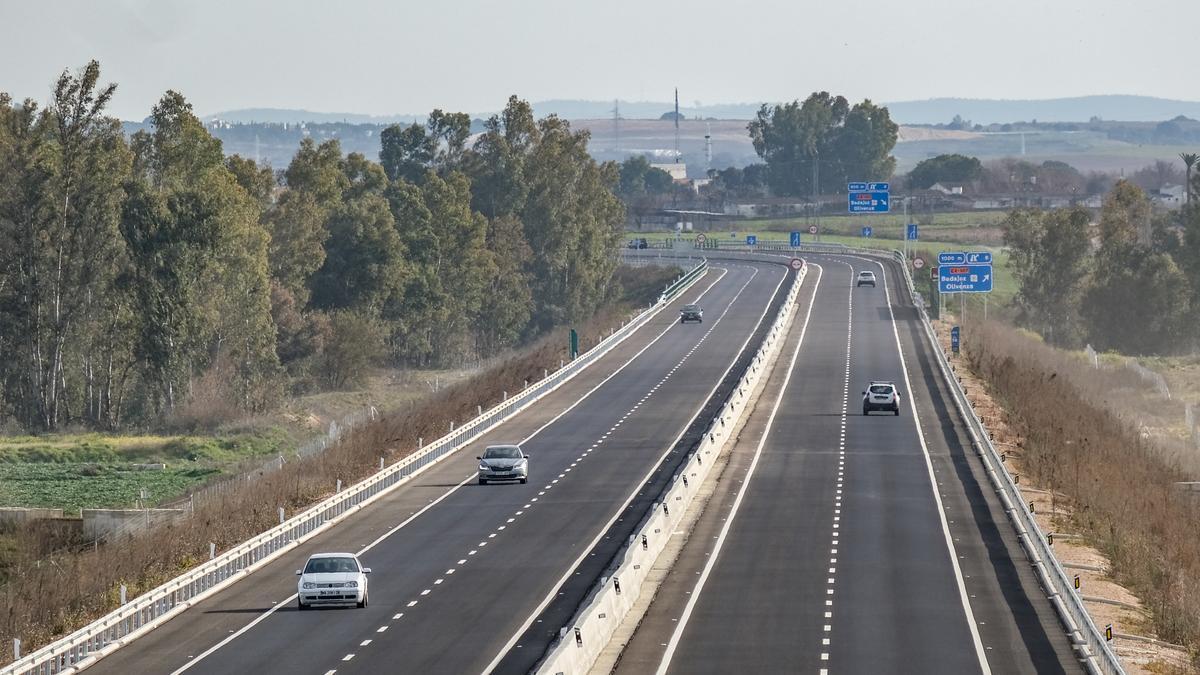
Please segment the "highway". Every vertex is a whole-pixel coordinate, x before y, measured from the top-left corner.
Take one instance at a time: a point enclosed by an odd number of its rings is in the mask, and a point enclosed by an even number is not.
[[[740,672],[865,673],[1046,673],[1082,671],[1067,637],[1037,581],[969,443],[963,426],[937,373],[936,363],[895,265],[855,256],[807,255],[810,271],[796,322],[757,405],[735,445],[713,495],[616,664],[615,673],[719,673]],[[893,380],[903,395],[902,415],[861,415],[861,392],[871,380]],[[879,288],[854,288],[854,275],[865,268],[877,272]],[[802,325],[807,303],[811,303],[811,320]]]
[[[756,347],[747,343],[792,278],[783,264],[734,262],[719,264],[626,342],[538,404],[353,516],[89,668],[91,673],[417,673],[524,672],[540,657],[556,630],[537,622],[557,605],[572,611],[588,587],[587,559],[618,542],[607,540],[648,497],[673,449],[741,354]],[[357,551],[372,570],[368,608],[295,611],[295,570],[314,551]],[[474,481],[475,457],[486,443],[521,441],[530,456],[530,483],[477,486]],[[705,310],[705,323],[679,325],[677,307],[687,302],[700,302]]]

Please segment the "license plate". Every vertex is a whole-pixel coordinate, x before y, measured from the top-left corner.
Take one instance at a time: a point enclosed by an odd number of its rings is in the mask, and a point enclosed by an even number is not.
[[[334,590],[321,590],[320,595],[324,596],[339,595],[343,594],[341,590]]]

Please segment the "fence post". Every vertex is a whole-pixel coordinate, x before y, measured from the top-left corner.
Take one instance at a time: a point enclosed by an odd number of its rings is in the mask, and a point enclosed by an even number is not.
[[[385,460],[383,456],[379,457],[379,469],[383,471],[385,464]]]
[[[14,661],[20,659],[20,653],[21,641],[17,638],[13,638],[13,649]]]
[[[215,559],[215,552],[216,548],[214,542],[209,542],[209,552],[210,560]]]
[[[506,401],[508,397],[508,393],[507,391],[503,391],[503,395],[502,400],[505,401]]]
[[[454,421],[451,421],[450,424],[450,431],[453,432],[455,424]]]
[[[529,383],[528,379],[524,380],[524,388],[528,388]]]
[[[283,507],[279,507],[278,509],[279,517],[279,521],[282,525],[285,521],[285,511]]]
[[[126,604],[127,600],[127,589],[126,585],[122,584],[119,589],[120,595],[120,604],[122,605]]]
[[[547,378],[548,376],[548,369],[544,369],[543,374],[543,379]]]
[[[482,414],[482,405],[477,405],[477,416],[481,416]]]
[[[342,480],[337,478],[336,483],[336,488],[335,492],[340,493],[340,492],[342,488]]]

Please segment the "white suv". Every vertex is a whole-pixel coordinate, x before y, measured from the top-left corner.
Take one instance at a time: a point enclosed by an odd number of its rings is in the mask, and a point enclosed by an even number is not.
[[[856,287],[860,287],[865,285],[869,285],[874,288],[876,285],[876,277],[873,271],[859,271],[857,278]]]
[[[863,415],[867,415],[874,410],[892,411],[897,417],[900,413],[900,395],[893,382],[872,381],[866,391],[862,392],[863,398],[862,404]]]

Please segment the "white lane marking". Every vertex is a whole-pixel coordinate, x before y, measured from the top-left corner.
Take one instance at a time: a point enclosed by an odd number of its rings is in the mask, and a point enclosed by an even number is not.
[[[403,617],[403,613],[398,613],[392,616],[393,620],[398,620]]]
[[[964,578],[958,562],[958,557],[948,525],[942,500],[937,488],[931,457],[920,422],[913,389],[892,307],[892,302],[886,269],[880,261],[871,261],[880,266],[883,277],[888,309],[908,396],[909,404],[918,438],[926,464],[930,488],[937,506],[937,511],[968,627],[970,631],[981,670],[984,675],[990,675],[991,671],[968,597]]]
[[[603,525],[593,540],[584,547],[583,551],[554,585],[553,589],[543,599],[485,668],[482,672],[490,674],[544,609],[557,595],[558,591],[575,570],[620,516],[657,469],[665,457],[669,454],[699,415],[708,399],[712,396],[748,345],[770,308],[773,300],[788,277],[786,270],[776,285],[753,327],[727,367],[717,379],[711,390],[703,396],[701,404],[683,427],[679,434],[665,449],[615,512],[607,523]],[[705,334],[705,337],[714,330],[758,273],[758,268],[754,268],[751,276],[730,301],[722,313]]]
[[[368,646],[373,641],[370,639],[366,639],[361,642],[359,646]]]
[[[378,633],[382,633],[387,631],[389,627],[389,626],[385,625],[380,627],[375,631]]]
[[[665,675],[705,584],[717,560],[749,486],[788,386],[804,341],[823,272],[821,266],[813,264],[818,273],[811,295],[810,302],[796,347],[793,351],[783,382],[756,448],[754,455],[727,517],[718,536],[713,550],[709,556],[680,618],[677,623],[656,671],[657,675]]]
[[[354,653],[350,653],[348,654],[342,658],[342,661],[349,661],[353,659],[355,655]]]

